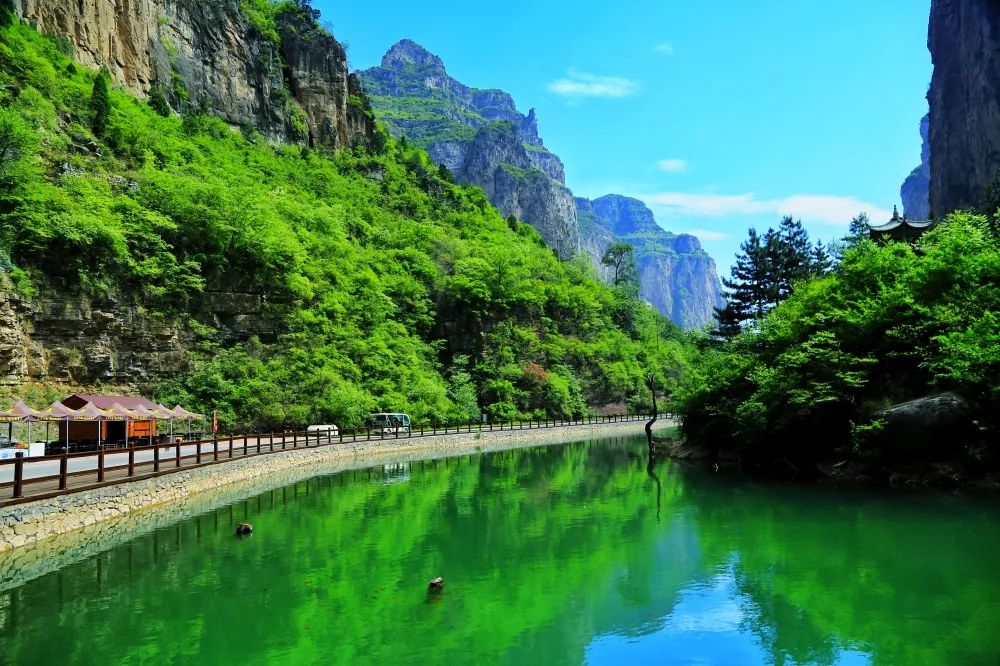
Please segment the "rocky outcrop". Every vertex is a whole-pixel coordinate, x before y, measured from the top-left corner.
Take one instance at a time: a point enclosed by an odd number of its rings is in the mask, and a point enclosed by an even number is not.
[[[956,209],[978,207],[1000,168],[1000,4],[995,0],[932,0],[928,43],[934,67],[928,99],[930,106],[929,144],[930,150],[930,201],[933,212],[940,217]]]
[[[54,284],[40,285],[31,296],[19,294],[0,272],[0,385],[19,385],[30,382],[43,382],[85,386],[97,384],[138,387],[175,375],[188,367],[196,336],[182,318],[152,317],[134,299],[111,295],[96,300]],[[268,311],[259,294],[214,291],[205,294],[197,311],[191,313],[201,324],[217,331],[220,340],[245,340],[252,336],[273,340],[279,331],[278,315]]]
[[[174,110],[202,109],[218,115],[233,127],[254,127],[272,141],[302,141],[337,148],[359,141],[369,142],[374,134],[374,122],[361,101],[350,108],[351,95],[358,95],[359,85],[350,81],[344,49],[311,19],[290,9],[279,16],[280,40],[276,43],[256,30],[242,13],[239,0],[204,1],[200,0],[19,0],[13,4],[17,15],[43,32],[69,39],[79,63],[93,67],[107,66],[114,81],[139,96],[146,96],[154,85],[161,87]]]
[[[580,247],[580,236],[573,195],[564,185],[565,175],[561,160],[546,149],[538,133],[537,120],[534,110],[521,115],[509,93],[499,90],[482,90],[469,87],[449,76],[440,58],[410,40],[401,40],[383,56],[380,66],[359,72],[374,107],[393,134],[406,137],[427,150],[436,162],[447,166],[459,181],[481,187],[495,206],[505,215],[512,215],[533,226],[560,256],[571,257]]]
[[[933,450],[938,443],[945,440],[961,440],[975,430],[973,420],[977,409],[967,400],[951,391],[912,400],[878,412],[875,417],[884,422],[884,428],[877,438],[877,443],[900,454],[924,454]]]
[[[928,138],[930,116],[925,114],[920,123],[920,134],[922,139],[921,156],[921,164],[913,170],[903,183],[900,193],[905,217],[912,220],[926,220],[930,218],[930,146]]]
[[[697,238],[691,235],[670,233],[660,227],[648,207],[639,200],[619,195],[607,195],[592,201],[578,198],[576,202],[585,239],[584,246],[597,263],[612,242],[623,241],[633,246],[640,280],[640,297],[683,328],[697,328],[713,320],[713,308],[723,306],[720,282],[714,261],[702,248]]]

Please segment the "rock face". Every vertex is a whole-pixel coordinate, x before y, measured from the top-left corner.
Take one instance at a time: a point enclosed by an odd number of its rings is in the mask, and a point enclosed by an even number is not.
[[[687,234],[673,234],[662,229],[656,222],[652,212],[640,200],[612,194],[591,201],[580,198],[576,199],[586,249],[598,263],[611,242],[624,241],[633,246],[640,278],[640,296],[681,327],[695,328],[712,321],[714,307],[723,305],[720,282],[714,261],[701,247],[697,238]]]
[[[697,327],[711,320],[713,306],[720,304],[719,283],[714,263],[694,237],[672,235],[659,227],[650,210],[637,200],[611,195],[594,201],[575,199],[565,184],[565,170],[559,157],[548,150],[539,135],[536,112],[519,113],[512,97],[502,90],[479,90],[467,86],[449,76],[441,59],[410,40],[402,40],[390,48],[378,66],[359,73],[376,113],[395,136],[402,136],[427,149],[433,161],[446,166],[462,182],[480,186],[493,204],[505,215],[512,215],[532,225],[563,258],[583,248],[598,265],[608,245],[621,238],[636,246],[641,276],[641,295],[681,327]]]
[[[560,256],[568,258],[580,249],[580,235],[572,193],[565,186],[563,165],[557,156],[547,151],[538,133],[537,119],[533,109],[526,116],[518,111],[511,95],[501,90],[482,90],[469,87],[449,76],[440,58],[410,40],[402,40],[389,49],[378,66],[359,73],[376,111],[394,135],[403,136],[426,149],[436,162],[446,165],[459,181],[481,187],[495,206],[505,215],[512,215],[532,225]]]
[[[912,220],[922,221],[930,218],[930,147],[928,136],[930,119],[929,115],[925,115],[920,121],[920,134],[922,139],[921,158],[921,164],[913,170],[903,183],[900,193],[904,211],[904,216]]]
[[[234,127],[253,126],[272,141],[300,141],[337,148],[373,139],[374,122],[361,94],[358,80],[349,78],[345,49],[311,20],[290,9],[278,16],[278,42],[263,36],[249,22],[240,9],[240,0],[73,0],[15,0],[15,13],[42,32],[68,38],[80,63],[92,67],[107,66],[115,82],[144,97],[154,85],[161,87],[173,109],[196,108],[215,113]]]
[[[56,285],[42,285],[29,297],[20,295],[0,272],[0,385],[19,385],[29,382],[48,382],[78,385],[106,385],[140,387],[183,371],[189,363],[189,350],[194,347],[195,335],[181,321],[148,317],[139,303],[125,297],[109,296],[98,301],[76,295],[65,297],[65,290]],[[217,291],[206,293],[199,310],[191,314],[202,324],[214,328],[227,340],[245,339],[254,335],[273,340],[279,331],[278,313],[269,311],[259,295]]]
[[[959,208],[975,207],[981,204],[985,191],[1000,169],[1000,4],[995,0],[932,0],[928,43],[934,67],[928,99],[930,104],[929,142],[930,146],[930,208],[939,217]]]

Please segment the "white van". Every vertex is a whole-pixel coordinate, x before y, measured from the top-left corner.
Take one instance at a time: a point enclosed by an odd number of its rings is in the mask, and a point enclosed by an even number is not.
[[[309,425],[307,428],[307,433],[310,439],[319,438],[322,440],[331,441],[339,436],[339,431],[338,426],[330,424],[328,425]]]

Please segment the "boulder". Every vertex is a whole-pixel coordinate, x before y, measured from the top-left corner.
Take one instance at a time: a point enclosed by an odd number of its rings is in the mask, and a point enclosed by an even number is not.
[[[885,421],[885,427],[877,441],[884,450],[902,454],[926,454],[943,441],[964,437],[973,429],[973,419],[976,412],[975,405],[952,391],[920,398],[896,405],[875,414],[876,418]]]

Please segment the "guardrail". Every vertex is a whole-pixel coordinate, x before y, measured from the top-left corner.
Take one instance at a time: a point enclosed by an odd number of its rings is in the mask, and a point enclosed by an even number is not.
[[[549,419],[453,424],[422,424],[390,433],[376,427],[338,430],[335,435],[330,431],[290,431],[218,436],[191,442],[173,442],[123,448],[104,448],[94,451],[0,460],[0,505],[45,498],[130,480],[140,479],[213,464],[221,464],[235,459],[284,451],[347,443],[392,440],[493,431],[522,430],[649,420],[649,415],[610,415],[565,420]]]

